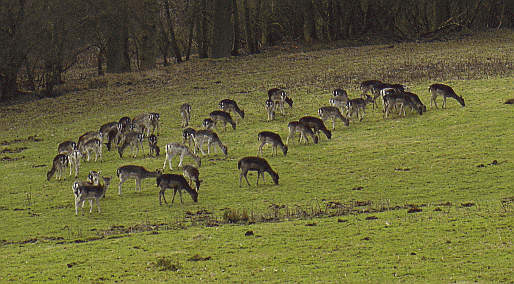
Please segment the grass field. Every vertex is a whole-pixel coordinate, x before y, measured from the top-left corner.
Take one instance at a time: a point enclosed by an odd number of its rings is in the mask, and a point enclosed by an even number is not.
[[[448,41],[341,47],[283,45],[262,54],[221,60],[197,60],[146,72],[112,75],[72,81],[76,90],[58,97],[0,106],[0,217],[1,282],[161,282],[167,280],[178,282],[359,282],[366,283],[411,282],[426,283],[481,282],[514,282],[512,263],[514,194],[512,162],[513,110],[505,101],[512,98],[514,61],[511,31],[499,30],[468,35]],[[104,151],[104,162],[82,162],[80,179],[84,180],[89,170],[101,170],[103,175],[113,176],[113,181],[101,205],[102,212],[76,216],[71,188],[74,179],[67,175],[64,181],[45,180],[60,142],[76,139],[85,132],[98,129],[102,124],[146,112],[158,112],[161,116],[160,146],[182,140],[178,107],[187,101],[193,108],[192,126],[200,128],[201,123],[223,98],[234,98],[246,112],[245,120],[237,117],[237,129],[217,133],[229,150],[227,158],[218,152],[201,158],[200,176],[203,181],[197,204],[186,194],[169,206],[159,206],[155,179],[143,180],[141,192],[135,192],[132,180],[123,184],[123,197],[117,195],[116,167],[127,164],[141,165],[150,170],[163,167],[164,157],[119,157],[115,151]],[[280,176],[279,186],[271,185],[271,178],[266,176],[266,185],[255,186],[256,174],[248,175],[252,185],[239,188],[238,159],[258,153],[257,133],[266,130],[277,132],[286,139],[288,122],[306,115],[317,116],[317,108],[327,105],[333,88],[347,88],[350,97],[358,97],[360,81],[375,79],[405,84],[427,104],[427,112],[421,116],[411,114],[383,119],[381,111],[368,107],[364,121],[352,121],[348,128],[337,122],[331,141],[322,135],[318,144],[289,145],[289,154],[271,157],[269,148],[265,150],[265,157]],[[264,107],[267,89],[283,87],[294,100],[294,106],[268,123]],[[435,82],[449,84],[466,99],[466,108],[449,98],[447,109],[430,107],[428,86]],[[166,167],[166,173],[181,173],[174,158],[172,171]],[[167,190],[169,203],[173,191]]]

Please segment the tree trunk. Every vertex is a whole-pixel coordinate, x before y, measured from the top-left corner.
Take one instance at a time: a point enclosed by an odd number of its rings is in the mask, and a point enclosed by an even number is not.
[[[118,13],[112,16],[107,28],[109,33],[106,49],[106,54],[107,72],[114,73],[126,72],[130,71],[129,37],[128,36],[128,19],[125,15]]]
[[[232,7],[233,15],[233,31],[234,35],[233,40],[233,45],[231,53],[232,56],[237,56],[239,55],[240,41],[240,37],[239,32],[240,34],[239,25],[239,15],[238,11],[237,0],[233,0]]]
[[[231,4],[233,0],[215,0],[215,9],[213,17],[213,30],[211,46],[211,58],[215,59],[229,57],[232,49],[234,36],[233,33],[233,26],[231,20]]]
[[[199,45],[199,58],[201,59],[208,58],[208,31],[207,6],[206,0],[200,0],[201,1],[200,14],[200,21],[197,23],[199,40],[198,39]]]
[[[177,63],[179,63],[183,62],[181,52],[177,42],[176,37],[174,30],[173,24],[171,20],[171,16],[170,12],[169,1],[167,0],[164,3],[165,14],[167,19],[169,31],[169,39],[171,43],[171,45],[177,61]]]
[[[246,40],[248,48],[250,54],[254,54],[259,53],[254,33],[255,31],[254,26],[255,22],[252,16],[251,17],[250,8],[248,2],[248,0],[244,0],[243,3],[245,14]]]

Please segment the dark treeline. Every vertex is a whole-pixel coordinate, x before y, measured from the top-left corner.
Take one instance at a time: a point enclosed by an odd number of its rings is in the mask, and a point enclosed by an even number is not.
[[[367,0],[132,0],[0,0],[0,101],[8,101],[18,94],[20,80],[27,91],[42,91],[48,95],[54,95],[54,87],[62,83],[62,75],[77,62],[77,57],[84,52],[94,53],[98,74],[154,69],[160,61],[165,66],[171,63],[189,60],[193,54],[201,58],[220,58],[243,53],[258,54],[263,46],[275,45],[283,41],[296,41],[301,43],[342,41],[354,39],[370,34],[399,39],[419,37],[437,37],[451,32],[465,29],[510,28],[514,27],[514,6],[503,0],[476,0],[472,1],[428,0],[394,1]]]

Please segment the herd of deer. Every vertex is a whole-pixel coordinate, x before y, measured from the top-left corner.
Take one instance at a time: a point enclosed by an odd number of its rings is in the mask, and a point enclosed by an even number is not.
[[[264,172],[267,172],[278,186],[279,176],[264,158],[259,157],[263,152],[263,147],[267,144],[271,145],[271,156],[278,155],[278,147],[282,150],[283,156],[287,155],[289,141],[293,141],[295,134],[299,133],[298,142],[308,142],[308,136],[317,144],[319,132],[323,132],[327,139],[331,139],[333,133],[325,127],[324,122],[330,119],[334,131],[336,120],[340,120],[346,127],[355,116],[360,122],[364,118],[366,107],[370,102],[376,108],[378,98],[382,99],[383,118],[387,118],[394,110],[400,115],[405,115],[408,107],[421,116],[427,109],[416,94],[406,91],[404,85],[384,83],[376,80],[369,80],[361,84],[362,97],[350,99],[344,89],[335,89],[329,101],[330,106],[321,107],[318,111],[319,117],[305,116],[288,124],[289,135],[284,145],[279,134],[268,131],[259,132],[257,137],[260,144],[256,156],[243,157],[237,162],[240,171],[239,187],[244,176],[248,184],[247,173],[251,171],[257,171],[257,186],[261,175],[264,183]],[[190,127],[192,105],[186,103],[180,106],[179,110],[182,118],[183,142],[173,142],[165,145],[165,160],[162,168],[151,172],[141,166],[131,165],[120,166],[117,170],[119,180],[118,193],[121,197],[122,184],[129,179],[135,179],[136,191],[141,189],[141,179],[156,178],[156,183],[159,188],[159,203],[162,204],[161,198],[167,203],[164,194],[167,188],[174,189],[172,204],[178,191],[182,203],[182,190],[188,192],[196,203],[200,186],[199,171],[194,165],[184,165],[182,174],[163,174],[167,163],[172,171],[171,159],[175,156],[181,157],[178,166],[181,167],[185,156],[191,157],[199,168],[202,160],[197,154],[197,150],[206,155],[202,146],[206,143],[208,155],[212,146],[216,154],[218,147],[226,157],[229,149],[223,144],[215,131],[220,124],[224,132],[228,123],[235,130],[237,125],[229,112],[235,112],[244,120],[245,113],[234,100],[224,99],[219,104],[221,110],[212,111],[202,123],[203,129],[197,130]],[[66,167],[70,167],[70,177],[75,171],[75,179],[79,174],[80,160],[84,157],[89,162],[94,151],[96,160],[102,161],[102,148],[104,144],[109,152],[115,145],[121,158],[125,149],[130,145],[132,157],[137,157],[139,148],[143,148],[143,140],[147,138],[150,156],[160,156],[160,149],[157,145],[157,137],[154,132],[159,136],[159,123],[160,115],[156,113],[144,113],[133,118],[123,117],[118,121],[109,122],[101,126],[99,131],[90,131],[80,136],[77,143],[70,140],[59,144],[58,153],[53,160],[52,168],[47,174],[47,181],[56,173],[56,179],[60,180]],[[82,215],[85,201],[89,199],[91,212],[95,200],[100,213],[99,199],[104,196],[110,184],[112,177],[100,177],[100,172],[90,171],[86,181],[76,180],[72,186],[75,197],[75,214],[78,214],[78,208],[81,204]],[[285,115],[286,104],[292,107],[293,101],[283,89],[273,88],[268,91],[268,99],[265,103],[268,121],[274,120],[276,110]],[[443,96],[442,106],[446,108],[446,98],[450,97],[458,101],[461,105],[465,107],[463,96],[458,96],[450,86],[439,84],[434,84],[429,87],[431,105],[437,108],[436,97]]]

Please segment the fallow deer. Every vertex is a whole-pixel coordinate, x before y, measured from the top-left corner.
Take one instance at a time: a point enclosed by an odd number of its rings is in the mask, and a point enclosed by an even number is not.
[[[229,99],[223,99],[219,104],[221,110],[224,111],[228,112],[233,111],[239,115],[243,120],[245,115],[245,114],[244,110],[240,109],[236,102],[236,101]]]
[[[165,147],[166,157],[163,166],[163,172],[166,166],[166,162],[168,162],[171,171],[172,169],[171,161],[174,156],[178,155],[180,156],[180,160],[178,166],[181,167],[182,165],[183,160],[186,155],[192,157],[195,162],[198,166],[201,166],[201,158],[190,150],[187,146],[181,143],[174,142],[167,144]]]
[[[239,181],[239,185],[241,188],[241,181],[243,177],[245,178],[249,186],[250,186],[247,176],[248,171],[257,171],[258,174],[257,179],[257,186],[260,176],[262,175],[263,182],[265,185],[264,172],[268,172],[272,178],[274,183],[278,186],[279,179],[279,175],[274,171],[266,160],[262,158],[258,157],[253,157],[244,157],[238,161],[238,168],[241,172]]]
[[[162,206],[161,197],[167,205],[167,202],[164,195],[167,188],[173,189],[174,190],[172,202],[173,204],[177,191],[179,192],[181,203],[183,203],[182,196],[182,189],[189,193],[194,203],[198,202],[198,192],[190,186],[184,176],[175,174],[164,174],[156,178],[158,179],[156,180],[157,186],[161,188],[159,192],[159,202]]]
[[[65,154],[59,154],[54,157],[51,170],[47,172],[47,180],[49,181],[54,174],[56,172],[57,172],[56,179],[61,180],[62,176],[63,173],[65,169],[69,164],[68,156]]]
[[[323,120],[320,119],[316,117],[309,116],[305,116],[299,119],[299,121],[305,124],[310,127],[313,131],[315,133],[319,136],[319,132],[322,131],[328,139],[331,139],[331,131],[327,129],[323,121]]]
[[[298,132],[300,133],[298,141],[300,143],[303,141],[308,142],[308,140],[307,136],[310,136],[313,140],[316,145],[318,142],[318,136],[312,131],[310,127],[303,123],[298,121],[293,121],[288,124],[289,134],[287,138],[286,143],[288,146],[290,138],[293,138],[295,133]]]
[[[179,109],[182,120],[182,122],[181,127],[185,127],[189,126],[190,119],[191,117],[191,112],[192,108],[190,104],[186,103],[185,103],[181,105]]]
[[[263,131],[258,134],[258,141],[261,143],[258,150],[257,156],[262,155],[262,151],[263,147],[267,144],[271,144],[272,148],[271,155],[272,157],[275,152],[277,156],[278,155],[278,151],[277,147],[280,147],[285,157],[288,151],[288,147],[282,142],[281,136],[273,132],[267,131]]]
[[[196,149],[198,149],[203,153],[201,154],[205,155],[205,153],[202,147],[204,143],[207,143],[208,154],[210,154],[210,150],[211,146],[213,147],[216,154],[217,154],[217,150],[216,146],[220,148],[224,155],[227,156],[228,152],[228,150],[227,146],[223,145],[217,134],[215,132],[208,130],[199,130],[194,134],[195,149],[194,153],[196,153]]]
[[[188,178],[190,183],[194,182],[195,183],[195,187],[197,192],[199,191],[200,185],[203,180],[200,180],[199,177],[199,170],[195,167],[192,165],[188,164],[183,167],[183,173],[184,177]]]
[[[75,197],[75,214],[78,215],[78,208],[80,204],[82,204],[81,208],[82,212],[82,215],[84,215],[83,207],[86,200],[90,200],[90,213],[92,212],[93,202],[96,201],[98,208],[98,212],[100,213],[99,199],[103,197],[109,186],[110,185],[111,177],[102,177],[104,184],[102,185],[81,185],[76,182],[73,185],[73,189]]]
[[[140,166],[130,165],[126,165],[118,168],[117,171],[117,175],[120,180],[118,193],[121,197],[121,189],[122,185],[126,180],[131,179],[135,179],[136,187],[135,191],[141,191],[141,180],[148,178],[155,178],[162,175],[162,170],[157,169],[153,172],[147,171],[144,167]]]
[[[213,111],[209,114],[211,120],[215,122],[215,125],[217,125],[221,122],[223,126],[223,131],[226,131],[226,124],[229,123],[231,124],[233,129],[235,130],[236,128],[236,124],[229,113],[224,111],[217,110]]]
[[[431,106],[433,105],[437,108],[436,100],[437,96],[442,96],[443,100],[442,107],[446,109],[446,98],[449,97],[454,99],[458,101],[463,107],[465,106],[465,102],[463,97],[462,96],[458,96],[455,92],[450,86],[442,84],[433,84],[429,87],[429,91],[432,95],[431,96]]]
[[[333,131],[335,128],[335,119],[339,119],[343,122],[345,126],[349,126],[349,120],[341,114],[341,112],[338,107],[332,106],[326,106],[319,109],[318,108],[318,113],[321,120],[325,121],[330,118],[332,120],[333,124]]]

